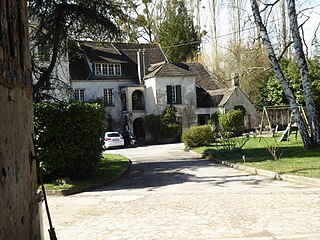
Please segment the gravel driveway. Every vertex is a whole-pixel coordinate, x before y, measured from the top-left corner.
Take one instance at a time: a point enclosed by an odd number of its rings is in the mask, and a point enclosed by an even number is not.
[[[107,152],[121,154],[130,158],[133,163],[129,173],[117,182],[104,188],[69,196],[48,196],[52,219],[58,239],[89,239],[191,239],[258,239],[320,239],[320,188],[273,180],[260,176],[253,175],[230,168],[215,164],[207,160],[200,159],[192,153],[184,152],[182,144],[170,144],[126,149],[111,150]],[[46,215],[43,213],[45,236],[48,240]]]

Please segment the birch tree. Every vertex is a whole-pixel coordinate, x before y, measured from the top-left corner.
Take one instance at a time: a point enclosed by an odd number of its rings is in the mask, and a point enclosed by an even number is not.
[[[313,96],[310,76],[306,59],[303,49],[302,39],[300,35],[295,4],[295,0],[287,0],[288,8],[288,12],[290,24],[290,30],[292,35],[293,43],[294,50],[296,55],[296,59],[302,80],[302,84],[304,92],[308,118],[310,124],[312,144],[320,144],[319,131],[319,121]]]
[[[296,57],[300,71],[307,106],[308,118],[310,125],[311,134],[309,134],[306,122],[303,119],[298,106],[293,92],[289,85],[289,84],[282,71],[269,36],[267,29],[262,20],[260,13],[259,7],[256,0],[250,0],[252,10],[255,22],[260,33],[260,35],[268,53],[270,63],[280,83],[286,97],[287,98],[295,120],[302,138],[303,143],[306,148],[310,148],[319,144],[318,120],[313,99],[309,75],[304,53],[303,51],[301,39],[297,22],[297,16],[295,8],[294,0],[287,0],[288,9],[288,13],[290,20],[290,28],[296,54]],[[312,106],[308,106],[309,103]]]

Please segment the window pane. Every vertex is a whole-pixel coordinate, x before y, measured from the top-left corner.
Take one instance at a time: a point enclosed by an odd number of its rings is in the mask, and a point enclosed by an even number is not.
[[[113,64],[109,64],[108,67],[108,71],[109,69],[108,75],[112,76],[115,75],[114,72],[114,65]]]
[[[176,92],[177,94],[176,90],[176,86],[172,86],[172,103],[176,103],[177,101],[177,97]]]
[[[84,101],[84,94],[85,90],[83,89],[75,89],[74,92],[74,100],[79,101]]]
[[[119,64],[115,64],[115,75],[120,76],[121,74],[121,65]]]
[[[113,96],[113,89],[104,89],[104,99],[105,103],[109,106],[114,105]]]
[[[102,75],[102,65],[100,64],[96,64],[95,67],[95,71],[96,75]]]
[[[107,64],[101,64],[102,66],[102,75],[105,75],[103,76],[108,75],[108,70],[107,72],[108,68],[107,70]]]

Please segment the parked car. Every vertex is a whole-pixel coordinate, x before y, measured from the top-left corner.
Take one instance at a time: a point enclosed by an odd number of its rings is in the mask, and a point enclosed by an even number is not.
[[[118,132],[106,132],[104,138],[104,148],[106,149],[114,147],[124,147],[124,139],[122,135]]]

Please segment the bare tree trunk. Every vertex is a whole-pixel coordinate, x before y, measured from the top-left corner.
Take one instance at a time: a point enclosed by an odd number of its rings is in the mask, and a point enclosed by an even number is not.
[[[302,80],[302,84],[303,86],[306,105],[308,118],[310,125],[312,142],[315,146],[320,143],[319,132],[319,121],[315,104],[312,91],[311,81],[310,77],[307,63],[303,49],[302,41],[300,36],[299,29],[297,21],[297,15],[295,5],[295,0],[287,0],[288,8],[288,12],[290,23],[290,29],[292,34],[293,44],[296,55],[296,59],[299,69]]]
[[[255,22],[260,32],[262,40],[266,47],[269,57],[270,63],[279,81],[288,100],[294,117],[294,119],[298,126],[299,131],[301,135],[304,146],[308,148],[312,147],[312,141],[310,136],[309,136],[306,124],[303,120],[302,116],[296,103],[294,95],[289,85],[282,72],[278,61],[276,56],[267,31],[263,23],[260,13],[258,5],[256,0],[250,0],[253,14],[254,16]]]
[[[28,43],[28,28],[27,1],[23,0],[17,0],[13,1],[5,0],[1,0],[0,3],[0,169],[0,239],[13,240],[36,239],[40,239],[39,206],[37,195],[37,187],[36,162],[33,160],[31,151],[32,147],[31,135],[33,131],[32,96],[31,70]]]
[[[211,32],[213,40],[212,50],[213,52],[214,65],[214,69],[217,69],[220,63],[219,56],[218,36],[217,27],[217,16],[216,12],[217,4],[216,0],[212,0],[211,2],[210,0],[210,10],[212,19]]]
[[[282,27],[282,41],[283,49],[286,49],[287,47],[287,34],[286,17],[285,0],[282,0],[281,5],[281,11]]]

